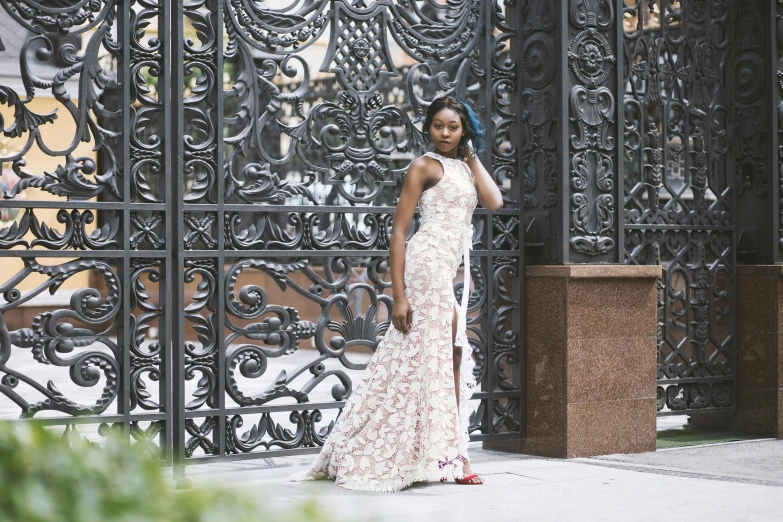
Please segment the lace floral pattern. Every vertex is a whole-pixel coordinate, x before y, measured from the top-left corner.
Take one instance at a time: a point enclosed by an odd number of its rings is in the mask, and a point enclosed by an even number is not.
[[[473,375],[474,362],[465,329],[465,315],[454,295],[452,283],[472,237],[471,218],[477,203],[477,196],[470,169],[460,160],[426,153],[441,162],[445,174],[437,184],[423,193],[420,200],[421,226],[407,244],[404,268],[405,292],[413,311],[412,327],[407,337],[391,325],[370,361],[364,378],[356,386],[316,460],[309,470],[292,476],[293,480],[331,478],[344,488],[375,491],[397,491],[415,482],[460,478],[467,455],[469,408],[468,402],[476,385]],[[456,343],[464,348],[460,369],[460,407],[458,413],[454,385],[452,337],[452,315],[455,308],[460,312],[460,323]]]

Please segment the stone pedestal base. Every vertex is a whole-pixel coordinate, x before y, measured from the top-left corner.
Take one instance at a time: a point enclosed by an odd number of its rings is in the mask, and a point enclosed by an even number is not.
[[[527,433],[525,439],[517,441],[495,441],[485,444],[486,448],[552,457],[582,457],[605,454],[655,451],[656,446],[657,302],[656,278],[662,274],[659,266],[591,265],[526,266],[525,290],[526,302],[526,353]]]
[[[756,434],[761,436],[783,438],[783,265],[750,265],[737,267],[737,386],[737,413],[691,415],[693,426],[721,428]]]

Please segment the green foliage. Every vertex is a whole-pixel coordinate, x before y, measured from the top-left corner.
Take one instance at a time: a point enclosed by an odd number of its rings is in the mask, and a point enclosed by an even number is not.
[[[104,448],[91,443],[70,429],[63,436],[30,424],[18,425],[0,423],[0,522],[251,522],[263,521],[310,522],[323,520],[313,505],[285,512],[268,513],[258,499],[227,489],[206,489],[196,488],[179,491],[173,490],[173,482],[164,477],[172,471],[163,468],[160,463],[145,457],[139,449],[131,446],[116,435],[109,435]]]

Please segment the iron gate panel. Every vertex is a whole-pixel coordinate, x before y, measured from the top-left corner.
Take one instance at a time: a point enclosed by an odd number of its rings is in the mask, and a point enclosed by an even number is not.
[[[624,263],[665,265],[660,285],[659,320],[658,409],[660,414],[679,414],[736,408],[736,264],[735,199],[737,195],[734,169],[735,133],[742,134],[741,103],[755,102],[763,93],[763,79],[754,78],[762,88],[737,84],[732,65],[742,67],[737,48],[742,46],[742,38],[732,39],[736,9],[745,2],[662,2],[625,2],[623,12],[625,23],[625,152]]]
[[[432,1],[293,1],[276,10],[243,0],[141,0],[63,1],[50,8],[28,0],[2,0],[1,14],[25,35],[19,51],[21,86],[0,86],[0,99],[16,112],[4,112],[4,134],[16,149],[0,158],[20,179],[0,200],[0,210],[17,213],[0,230],[0,256],[21,264],[1,277],[0,319],[26,306],[34,296],[72,284],[69,306],[52,305],[29,318],[27,325],[0,325],[0,391],[27,417],[54,416],[46,421],[97,439],[112,425],[170,462],[191,458],[243,458],[317,452],[358,375],[386,329],[390,312],[387,250],[391,218],[407,164],[427,148],[420,126],[429,102],[440,94],[455,94],[470,102],[485,119],[491,148],[481,157],[501,186],[507,204],[500,212],[476,212],[468,328],[483,387],[474,395],[473,440],[521,437],[523,431],[520,200],[517,116],[516,3],[464,0],[446,5]],[[43,92],[49,92],[60,111],[34,112],[29,106]],[[42,366],[56,368],[47,386],[40,379]],[[85,402],[86,392],[104,384],[94,403]],[[68,146],[48,146],[46,140],[67,136]]]
[[[100,441],[112,429],[118,429],[154,457],[172,458],[171,329],[170,287],[172,230],[167,221],[170,195],[165,176],[170,149],[167,112],[169,11],[154,1],[62,1],[46,3],[26,0],[3,0],[0,19],[4,71],[14,77],[15,85],[1,85],[3,150],[0,156],[6,182],[0,204],[4,219],[0,229],[0,255],[4,269],[0,279],[0,386],[4,418],[13,413]],[[155,39],[144,35],[151,28],[159,33]]]

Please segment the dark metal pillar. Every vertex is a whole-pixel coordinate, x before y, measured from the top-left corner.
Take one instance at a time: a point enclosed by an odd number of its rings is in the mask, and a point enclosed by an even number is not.
[[[623,65],[618,50],[622,48],[622,2],[615,0],[552,2],[541,0],[528,2],[521,14],[521,31],[524,36],[521,53],[521,112],[523,163],[522,177],[525,194],[525,243],[528,262],[538,264],[583,263],[616,263],[620,261],[623,164],[621,153],[623,139],[622,93]]]
[[[174,479],[184,485],[185,439],[185,377],[184,290],[184,256],[181,232],[183,226],[183,212],[185,183],[184,168],[184,139],[185,125],[183,111],[184,81],[184,33],[183,0],[176,0],[170,3],[171,9],[165,13],[171,23],[171,49],[172,65],[170,100],[170,122],[168,128],[173,133],[167,136],[171,153],[170,170],[166,180],[170,186],[172,180],[176,180],[175,186],[167,188],[167,195],[171,195],[167,226],[169,245],[167,251],[171,253],[171,283],[167,289],[167,300],[175,313],[171,314],[172,384],[172,409],[171,416],[174,436],[173,451]]]
[[[781,251],[783,247],[783,218],[780,213],[783,206],[780,202],[783,195],[783,154],[781,150],[780,120],[783,113],[783,102],[781,98],[783,94],[783,26],[780,21],[783,16],[783,4],[778,1],[768,3],[768,10],[765,14],[768,30],[766,36],[766,63],[767,65],[765,83],[770,85],[769,91],[768,126],[769,132],[768,136],[769,142],[768,154],[767,158],[771,164],[770,175],[772,180],[770,184],[771,195],[769,200],[771,215],[771,224],[769,228],[769,240],[766,245],[771,251],[772,263],[783,263]]]
[[[573,0],[566,4],[560,3],[561,44],[559,59],[563,65],[561,77],[561,107],[564,117],[560,118],[562,151],[560,159],[562,186],[562,262],[567,263],[619,263],[622,221],[619,212],[622,200],[622,159],[620,152],[623,141],[622,121],[622,61],[619,55],[622,39],[621,15],[623,2],[619,0]]]
[[[523,193],[525,262],[529,264],[547,264],[562,262],[562,251],[559,247],[559,239],[562,235],[562,163],[561,115],[566,114],[562,106],[562,46],[557,36],[562,34],[558,3],[541,0],[533,0],[520,9],[519,18],[520,47],[519,56],[520,68],[519,77],[520,175]]]
[[[771,108],[776,106],[779,90],[775,77],[776,51],[776,12],[781,9],[779,2],[761,2],[751,0],[739,2],[734,6],[732,43],[733,75],[734,165],[736,198],[737,260],[744,264],[770,264],[779,260],[778,234],[774,232],[778,205],[775,195],[778,190],[777,173],[779,160],[776,112]],[[764,23],[767,16],[770,22]]]

